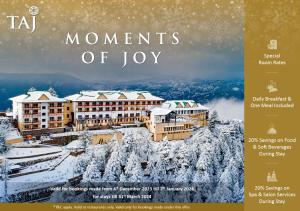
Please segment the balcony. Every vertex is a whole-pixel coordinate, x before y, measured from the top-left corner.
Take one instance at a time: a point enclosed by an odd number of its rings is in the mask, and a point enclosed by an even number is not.
[[[59,112],[55,112],[53,113],[49,113],[48,116],[63,116],[65,114],[63,112],[57,113]]]
[[[36,112],[38,113],[28,113],[30,114],[27,113],[22,116],[25,117],[25,118],[28,117],[39,117],[40,116],[40,112]]]
[[[49,120],[48,123],[50,124],[59,123],[63,123],[65,121],[63,120]]]
[[[40,121],[27,121],[22,124],[27,125],[31,125],[36,124],[40,124]]]

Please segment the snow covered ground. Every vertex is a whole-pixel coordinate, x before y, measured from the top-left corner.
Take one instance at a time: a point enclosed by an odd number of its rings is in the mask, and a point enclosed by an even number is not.
[[[63,183],[65,182],[69,179],[77,175],[74,170],[75,165],[76,163],[77,157],[69,156],[58,166],[53,170],[51,171],[47,171],[31,174],[26,175],[12,178],[9,179],[7,183],[8,190],[8,194],[12,194],[29,190],[37,189],[39,188],[46,187],[59,183]],[[46,163],[38,165],[42,168],[44,168],[46,164],[47,165],[52,163]],[[30,167],[33,168],[35,167]]]
[[[26,148],[11,148],[8,152],[4,154],[5,157],[9,159],[26,158],[28,158],[42,155],[49,154],[57,153],[62,151],[62,149],[61,147],[53,146],[48,146],[46,147],[42,147]]]

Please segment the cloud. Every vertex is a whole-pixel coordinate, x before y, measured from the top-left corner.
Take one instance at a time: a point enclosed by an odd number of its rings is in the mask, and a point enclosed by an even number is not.
[[[228,99],[223,98],[215,100],[214,100],[205,105],[205,106],[209,107],[211,111],[215,109],[218,113],[220,119],[226,120],[231,119],[235,119],[244,120],[244,101],[240,101],[236,99]]]

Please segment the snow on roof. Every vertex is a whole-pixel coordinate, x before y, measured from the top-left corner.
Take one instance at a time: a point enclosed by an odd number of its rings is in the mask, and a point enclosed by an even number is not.
[[[17,129],[13,128],[10,128],[10,129],[6,131],[5,136],[5,141],[13,140],[16,139],[23,138]]]
[[[149,92],[145,91],[81,91],[80,93],[65,97],[65,99],[73,101],[103,101],[110,100],[114,101],[133,100],[139,100],[137,99],[144,100],[160,100],[158,101],[164,100],[161,98],[153,95]]]
[[[165,108],[173,110],[207,110],[210,109],[206,107],[201,105],[200,103],[197,103],[193,100],[169,100],[171,101],[167,101],[162,104],[162,108]]]
[[[83,132],[81,131],[71,131],[71,132],[55,133],[50,135],[51,138],[63,137],[68,136],[78,136]],[[103,129],[99,130],[90,130],[87,132],[93,135],[106,134],[112,134],[116,133],[116,131],[111,129]]]
[[[25,94],[20,95],[15,97],[10,98],[10,100],[17,102],[63,102],[66,100],[62,98],[58,98],[58,97],[53,95],[48,91],[30,91]]]
[[[75,149],[84,149],[84,146],[83,146],[81,141],[77,140],[75,140],[71,142],[67,145],[66,144],[66,149],[70,150]]]
[[[164,108],[158,107],[154,107],[156,108],[151,109],[151,113],[155,116],[164,116],[172,112],[172,110]]]

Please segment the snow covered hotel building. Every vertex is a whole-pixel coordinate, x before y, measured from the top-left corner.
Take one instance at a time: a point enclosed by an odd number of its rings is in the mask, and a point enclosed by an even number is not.
[[[208,126],[209,109],[206,107],[192,100],[173,100],[171,101],[167,101],[163,103],[161,107],[164,108],[169,109],[173,111],[177,114],[177,118],[185,119],[193,122],[194,125],[204,126]]]
[[[54,94],[47,91],[28,91],[27,93],[9,99],[13,102],[13,119],[17,121],[18,128],[22,133],[24,135],[40,135],[41,131],[46,132],[63,132],[65,127],[64,122],[64,104],[66,100],[58,97]]]
[[[149,92],[145,91],[82,91],[76,94],[62,98],[57,97],[55,93],[47,91],[28,91],[27,93],[11,98],[13,105],[13,118],[17,124],[19,129],[23,135],[29,135],[38,137],[45,133],[62,133],[66,131],[81,131],[86,129],[93,130],[112,128],[112,126],[122,126],[127,127],[132,125],[136,126],[145,125],[152,134],[154,141],[160,141],[165,137],[171,140],[185,139],[192,135],[192,127],[197,126],[208,126],[208,109],[192,100],[183,100],[165,101],[161,98],[153,95]]]
[[[147,111],[154,107],[161,106],[163,99],[153,95],[149,92],[143,91],[81,91],[80,93],[69,96],[65,98],[72,108],[65,112],[74,118],[70,121],[75,125],[75,130],[93,129],[109,127],[113,125],[117,125],[128,124],[138,122],[142,122]]]
[[[150,131],[153,135],[153,141],[162,141],[166,136],[168,140],[179,140],[189,138],[192,134],[192,126],[208,126],[208,114],[209,116],[208,108],[201,105],[191,100],[177,100],[175,101],[167,101],[163,103],[161,107],[156,107],[151,109],[150,116],[147,126]]]

